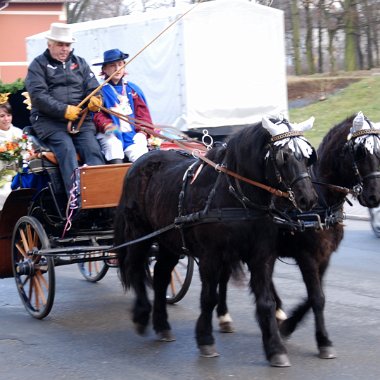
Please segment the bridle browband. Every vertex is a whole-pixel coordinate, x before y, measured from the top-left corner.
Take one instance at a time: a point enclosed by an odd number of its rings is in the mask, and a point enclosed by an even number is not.
[[[282,140],[287,138],[294,137],[299,137],[304,135],[303,132],[299,131],[290,131],[274,136],[271,138],[271,142],[274,142]]]
[[[380,135],[380,130],[370,129],[363,129],[358,131],[357,131],[353,133],[348,136],[348,140],[351,140],[358,137],[368,135]]]

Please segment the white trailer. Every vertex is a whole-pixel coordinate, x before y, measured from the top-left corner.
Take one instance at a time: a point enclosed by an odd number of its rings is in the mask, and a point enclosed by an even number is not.
[[[244,125],[256,122],[264,115],[288,114],[287,95],[285,45],[283,11],[259,5],[247,0],[215,0],[197,5],[185,16],[171,27],[135,58],[137,54],[177,18],[188,10],[189,6],[161,9],[145,13],[73,24],[72,28],[77,41],[74,45],[75,54],[82,56],[90,63],[102,60],[102,55],[105,50],[116,48],[128,53],[133,60],[126,67],[129,74],[129,80],[139,85],[146,94],[155,124],[171,125],[181,130],[200,130],[213,127],[223,130],[227,127]],[[26,38],[28,62],[46,49],[45,32]]]

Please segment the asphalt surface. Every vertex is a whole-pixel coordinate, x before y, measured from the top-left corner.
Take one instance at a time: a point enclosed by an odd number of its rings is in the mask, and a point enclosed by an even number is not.
[[[177,341],[169,343],[157,342],[151,328],[144,337],[136,335],[129,315],[133,300],[132,292],[125,294],[120,285],[116,269],[111,269],[103,280],[95,284],[85,281],[75,264],[56,268],[56,296],[52,312],[42,321],[32,318],[25,310],[18,295],[13,278],[0,280],[0,380],[39,380],[43,379],[106,380],[165,380],[169,379],[194,380],[262,380],[378,380],[380,376],[380,317],[380,267],[379,240],[374,236],[368,221],[347,217],[345,237],[328,270],[325,283],[326,305],[326,324],[338,354],[335,360],[323,360],[318,358],[314,335],[313,317],[309,315],[300,327],[286,343],[292,367],[288,368],[270,368],[264,356],[259,329],[254,318],[254,304],[245,284],[231,283],[229,289],[229,304],[236,330],[235,334],[222,334],[217,332],[217,322],[214,318],[215,338],[220,357],[211,359],[200,358],[194,339],[194,326],[199,313],[200,284],[196,271],[189,291],[181,302],[168,308],[171,323]],[[297,266],[289,260],[276,263],[275,282],[287,312],[306,295]]]

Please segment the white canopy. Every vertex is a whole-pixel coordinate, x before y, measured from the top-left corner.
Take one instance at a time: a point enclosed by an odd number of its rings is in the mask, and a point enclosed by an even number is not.
[[[287,98],[283,12],[269,7],[262,6],[246,0],[219,0],[199,4],[178,22],[171,27],[136,57],[135,56],[177,18],[187,11],[189,7],[166,8],[146,13],[72,24],[73,32],[78,41],[74,44],[75,54],[83,57],[90,63],[102,61],[104,50],[116,48],[130,54],[131,63],[127,65],[128,79],[143,88],[155,123],[174,126],[182,130],[198,128],[243,125],[258,121],[264,115],[281,113],[287,115]],[[45,33],[26,38],[28,62],[46,49]]]

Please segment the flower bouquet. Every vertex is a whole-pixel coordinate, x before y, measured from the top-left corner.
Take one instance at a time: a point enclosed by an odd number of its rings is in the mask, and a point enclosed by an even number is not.
[[[2,188],[6,183],[11,181],[14,175],[16,175],[19,168],[22,170],[23,163],[29,156],[31,147],[28,141],[27,135],[22,135],[21,138],[10,141],[0,142],[0,188]]]

